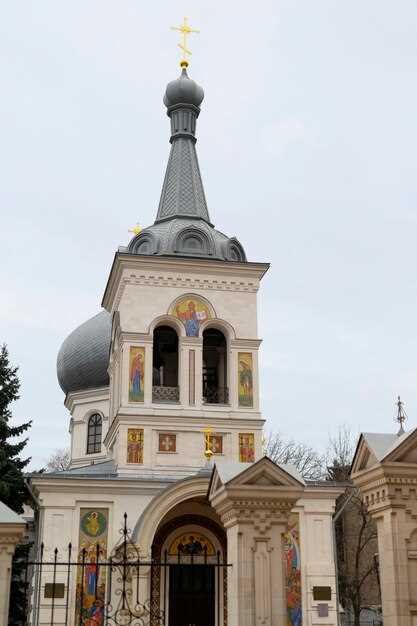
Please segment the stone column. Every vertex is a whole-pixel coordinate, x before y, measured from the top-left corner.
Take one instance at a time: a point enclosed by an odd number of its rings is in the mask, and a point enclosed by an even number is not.
[[[22,537],[26,527],[26,523],[17,515],[9,509],[7,509],[7,515],[11,517],[15,517],[16,521],[10,522],[2,522],[4,512],[3,507],[8,508],[2,503],[0,511],[0,626],[7,626],[8,622],[9,603],[12,565],[12,560],[15,550],[17,544]]]
[[[333,540],[333,525],[332,518],[334,513],[336,498],[342,493],[342,489],[331,485],[320,487],[306,487],[303,497],[298,501],[295,510],[299,516],[300,543],[303,626],[311,626],[317,623],[320,607],[326,614],[325,623],[329,626],[336,626],[338,622],[338,607],[337,603],[335,558]],[[327,599],[318,600],[314,598],[314,587],[327,588],[328,593]]]
[[[372,515],[377,522],[379,564],[380,572],[383,620],[385,626],[411,626],[412,620],[410,613],[410,605],[408,571],[408,561],[406,541],[406,536],[404,532],[405,520],[405,509],[392,510],[391,508],[381,513]]]

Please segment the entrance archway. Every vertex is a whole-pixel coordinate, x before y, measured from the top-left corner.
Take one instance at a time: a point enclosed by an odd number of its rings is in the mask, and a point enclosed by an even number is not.
[[[191,624],[198,626],[216,626],[225,623],[227,607],[226,602],[227,574],[226,535],[215,513],[205,498],[200,498],[182,503],[162,521],[155,535],[152,547],[152,560],[161,566],[154,570],[151,582],[152,586],[153,610],[155,614],[162,613],[165,617],[165,625],[170,626],[187,626]]]

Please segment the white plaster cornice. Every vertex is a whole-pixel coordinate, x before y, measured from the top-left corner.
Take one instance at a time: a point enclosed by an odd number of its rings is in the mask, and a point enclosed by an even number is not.
[[[108,400],[110,392],[109,386],[97,388],[80,391],[76,391],[68,393],[65,399],[64,404],[67,409],[68,409],[71,413],[76,405],[88,404],[92,402],[102,401]]]
[[[346,485],[342,486],[338,486],[312,485],[307,485],[303,494],[302,498],[306,500],[334,500],[345,492]]]
[[[13,554],[16,545],[21,539],[25,532],[27,526],[26,521],[22,520],[22,522],[17,522],[7,523],[9,522],[0,523],[0,552],[3,551],[7,552],[9,554]]]
[[[160,481],[141,479],[134,475],[130,476],[124,476],[117,479],[113,479],[108,477],[99,478],[97,477],[93,478],[80,475],[72,477],[67,476],[51,478],[31,477],[31,484],[36,490],[37,494],[50,493],[76,493],[78,498],[82,495],[90,493],[98,493],[112,496],[116,493],[119,495],[156,495],[170,483],[168,480],[165,484],[162,477]]]
[[[109,312],[116,308],[126,284],[150,284],[160,287],[180,286],[189,289],[229,291],[257,291],[259,282],[269,268],[269,263],[242,263],[228,262],[200,259],[190,259],[137,255],[126,253],[116,252],[102,301],[102,306]],[[129,270],[130,274],[128,278],[122,276],[125,270]],[[209,279],[200,276],[219,277]],[[177,274],[174,278],[171,274]]]

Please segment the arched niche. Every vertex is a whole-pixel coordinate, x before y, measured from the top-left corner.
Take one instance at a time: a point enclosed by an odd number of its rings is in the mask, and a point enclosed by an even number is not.
[[[172,326],[166,325],[157,325],[153,332],[153,357],[152,370],[153,400],[170,401],[168,400],[179,401],[179,340],[177,332]]]
[[[168,315],[172,316],[181,322],[184,328],[186,336],[198,337],[200,333],[200,329],[202,325],[212,319],[216,318],[216,314],[214,308],[208,300],[199,295],[191,293],[187,293],[180,296],[173,301],[169,307],[168,311]]]
[[[203,402],[206,404],[229,404],[228,373],[229,362],[228,353],[228,343],[227,338],[222,329],[212,325],[208,325],[202,332],[203,345],[202,360],[202,386]]]
[[[225,255],[227,260],[234,262],[246,262],[246,255],[242,245],[234,236],[226,243],[226,248]]]
[[[150,255],[157,254],[159,241],[155,238],[154,234],[148,231],[143,231],[133,239],[129,244],[128,249],[130,253],[135,254]]]
[[[212,241],[204,230],[196,227],[186,227],[178,233],[174,242],[174,252],[176,253],[194,256],[209,256],[213,255],[214,246]]]

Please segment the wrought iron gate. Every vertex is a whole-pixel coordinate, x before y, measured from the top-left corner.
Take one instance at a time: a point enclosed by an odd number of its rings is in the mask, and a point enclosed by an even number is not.
[[[141,558],[139,550],[132,540],[125,513],[123,527],[120,531],[122,539],[108,559],[103,554],[98,543],[93,556],[84,548],[75,555],[71,542],[63,555],[55,548],[52,559],[46,558],[44,544],[40,545],[36,559],[31,560],[28,556],[25,568],[24,584],[26,591],[26,618],[21,626],[38,626],[46,624],[56,626],[168,626],[168,584],[170,567],[186,566],[193,579],[193,568],[204,565],[214,571],[215,589],[215,622],[217,626],[227,626],[226,592],[227,588],[227,563],[222,562],[220,551],[214,556],[207,555],[207,547],[196,553],[185,553],[179,550],[175,560],[165,552],[159,560]],[[88,607],[84,601],[90,593]],[[100,580],[105,580],[104,587],[100,585]]]

